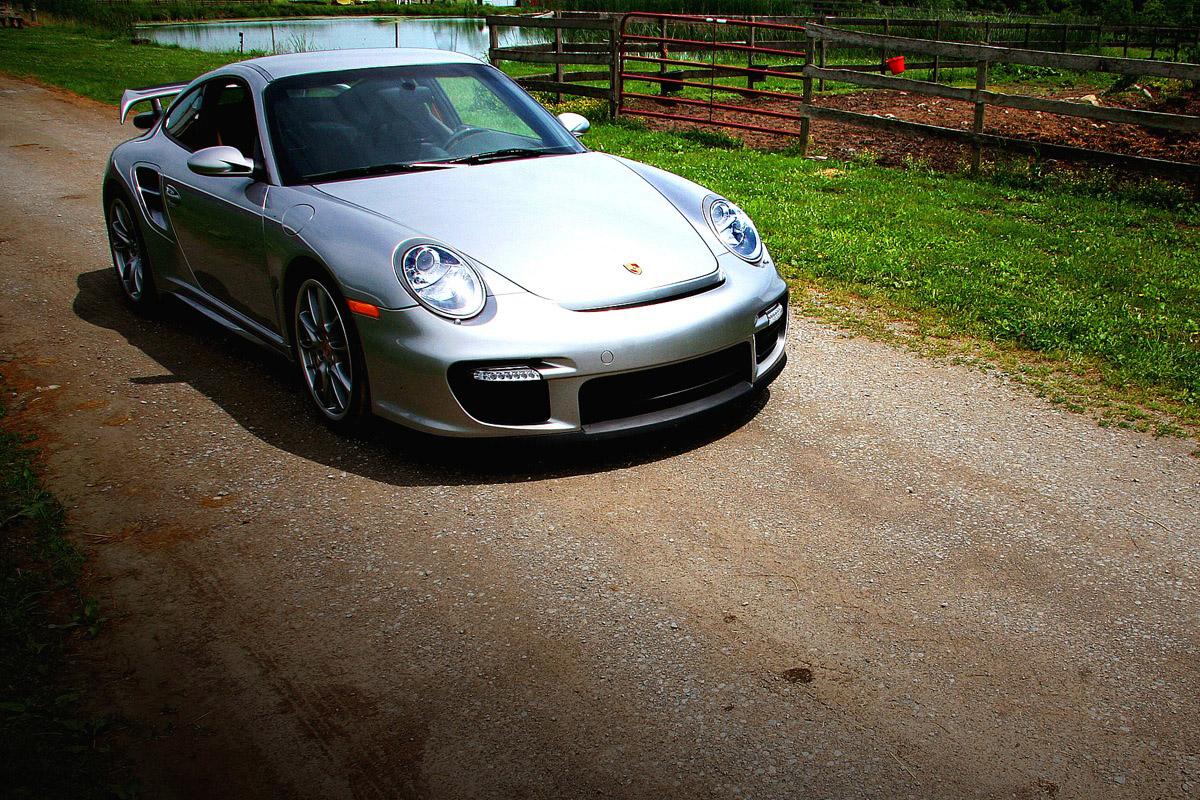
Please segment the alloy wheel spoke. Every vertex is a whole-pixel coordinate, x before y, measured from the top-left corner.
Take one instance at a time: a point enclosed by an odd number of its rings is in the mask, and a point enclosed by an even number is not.
[[[317,347],[319,338],[317,330],[309,312],[302,312],[297,316],[300,323],[299,336],[299,342],[302,348],[309,349]]]
[[[132,242],[120,218],[120,214],[115,214],[110,227],[115,239],[114,246],[123,252],[131,249]]]
[[[333,386],[339,393],[340,404],[344,406],[350,394],[352,387],[352,378],[347,364],[339,363],[332,366],[330,370],[333,379]]]
[[[322,323],[324,330],[326,339],[329,340],[335,324],[341,323],[337,316],[336,308],[332,307],[332,300],[326,292],[322,291],[319,294],[319,303],[321,307],[322,315]]]
[[[327,316],[323,301],[323,293],[318,287],[312,287],[309,291],[309,302],[314,324],[317,328],[318,332],[318,339],[323,340],[326,338],[327,326]]]

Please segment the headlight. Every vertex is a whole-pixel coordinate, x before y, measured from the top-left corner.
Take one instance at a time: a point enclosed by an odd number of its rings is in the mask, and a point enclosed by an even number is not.
[[[748,261],[757,261],[762,253],[761,240],[757,230],[748,215],[737,206],[724,198],[717,198],[709,203],[706,216],[711,228],[724,245],[733,253]]]
[[[399,278],[407,284],[419,302],[434,312],[450,318],[461,319],[472,317],[481,311],[486,299],[483,281],[478,274],[467,262],[465,258],[444,247],[431,244],[422,244],[409,249],[397,260],[396,271]]]

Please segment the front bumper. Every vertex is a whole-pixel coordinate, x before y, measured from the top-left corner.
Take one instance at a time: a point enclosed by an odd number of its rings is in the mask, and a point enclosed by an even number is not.
[[[423,432],[459,437],[498,437],[571,434],[604,435],[661,427],[722,407],[770,383],[784,367],[787,318],[787,287],[772,268],[753,267],[740,262],[727,264],[724,284],[696,295],[644,306],[595,312],[574,312],[527,293],[489,297],[483,314],[462,324],[443,319],[421,308],[381,312],[379,319],[355,317],[367,361],[373,410],[381,416]],[[548,411],[529,425],[482,421],[478,404],[463,396],[463,369],[488,366],[532,366],[542,375]],[[783,315],[770,321],[765,312],[781,302]]]

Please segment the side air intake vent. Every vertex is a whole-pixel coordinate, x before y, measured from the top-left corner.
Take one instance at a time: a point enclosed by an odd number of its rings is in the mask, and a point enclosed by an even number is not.
[[[164,231],[168,229],[162,191],[161,177],[157,170],[149,167],[136,167],[135,172],[135,179],[139,196],[147,215],[154,224]]]

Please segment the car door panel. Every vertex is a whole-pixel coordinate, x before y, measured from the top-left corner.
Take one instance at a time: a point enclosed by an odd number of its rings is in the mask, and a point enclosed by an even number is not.
[[[248,85],[227,77],[205,84],[202,97],[189,105],[182,102],[178,121],[166,120],[166,133],[177,146],[174,157],[162,166],[163,203],[178,246],[200,290],[211,299],[273,333],[280,331],[273,286],[267,267],[262,217],[269,185],[257,177],[199,175],[188,169],[187,158],[197,149],[224,144],[237,147],[250,158],[259,157],[257,123]]]
[[[177,242],[187,261],[198,285],[204,292],[270,330],[278,331],[273,291],[266,269],[266,257],[263,233],[263,211],[268,185],[247,178],[227,177],[204,177],[190,174],[185,178],[164,175],[164,195]]]

